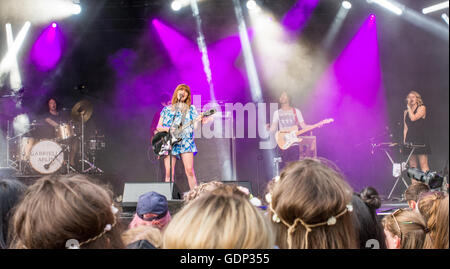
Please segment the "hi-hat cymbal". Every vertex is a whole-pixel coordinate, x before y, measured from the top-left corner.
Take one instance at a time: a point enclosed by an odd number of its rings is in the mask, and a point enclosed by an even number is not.
[[[93,111],[93,107],[92,103],[87,100],[81,100],[75,104],[71,111],[71,115],[73,120],[82,122],[81,121],[82,118],[84,123],[88,121],[92,115]]]

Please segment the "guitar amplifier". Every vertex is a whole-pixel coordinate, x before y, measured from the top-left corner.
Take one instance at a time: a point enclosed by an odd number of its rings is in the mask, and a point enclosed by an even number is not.
[[[300,152],[300,160],[304,159],[305,158],[316,158],[317,156],[317,151],[316,136],[300,136],[298,137],[303,139],[298,143]]]

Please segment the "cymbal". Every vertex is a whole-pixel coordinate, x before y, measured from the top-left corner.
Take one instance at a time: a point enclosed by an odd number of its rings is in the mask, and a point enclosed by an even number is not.
[[[75,104],[71,111],[71,116],[73,120],[77,121],[81,121],[81,117],[82,118],[84,123],[88,121],[92,115],[93,111],[93,107],[92,103],[87,100],[81,100]]]

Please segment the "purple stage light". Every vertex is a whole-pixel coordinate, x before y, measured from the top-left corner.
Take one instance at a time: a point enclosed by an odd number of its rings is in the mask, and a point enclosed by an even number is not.
[[[335,122],[325,131],[320,131],[320,139],[324,144],[320,150],[321,155],[336,161],[339,167],[349,176],[348,180],[355,189],[361,189],[366,186],[371,185],[376,187],[377,182],[367,182],[371,178],[366,176],[373,165],[373,160],[369,159],[370,153],[370,139],[383,133],[387,124],[386,103],[382,78],[378,47],[376,23],[370,15],[350,42],[321,78],[310,98],[310,105],[305,111],[305,115],[313,115],[317,118],[310,121],[316,121],[326,118],[334,118]],[[385,182],[378,182],[382,187]]]
[[[60,28],[56,27],[56,23],[52,23],[51,25],[45,28],[33,45],[30,56],[32,61],[37,68],[41,71],[48,71],[56,67],[61,58],[63,52],[64,40],[63,35]]]
[[[203,70],[202,56],[195,42],[188,39],[175,30],[155,18],[152,23],[161,39],[161,40],[168,52],[170,58],[181,80],[178,82],[188,84],[192,90],[192,94],[201,94],[203,100],[208,100],[211,98],[208,84],[206,76]],[[230,100],[237,99],[239,95],[244,95],[244,90],[246,87],[246,82],[242,74],[242,70],[235,68],[235,62],[241,51],[241,44],[238,35],[234,35],[221,40],[211,45],[207,45],[213,83],[215,87],[215,96],[217,100]]]
[[[293,31],[301,31],[308,21],[319,1],[320,0],[299,0],[286,14],[282,20],[282,24],[284,25],[286,29]]]

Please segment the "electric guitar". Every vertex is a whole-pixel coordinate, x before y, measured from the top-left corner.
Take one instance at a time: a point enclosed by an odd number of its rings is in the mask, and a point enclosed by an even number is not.
[[[203,117],[207,117],[212,115],[216,113],[216,109],[211,109],[200,114],[200,116],[195,119],[190,121],[186,124],[172,129],[170,133],[166,131],[156,133],[152,139],[152,147],[155,154],[160,155],[165,155],[170,151],[171,146],[181,141],[182,139],[181,135],[184,130],[198,121],[202,120]]]
[[[330,119],[326,119],[321,121],[320,122],[310,126],[307,128],[300,130],[298,130],[298,126],[294,126],[291,128],[286,130],[278,131],[277,131],[275,135],[275,139],[280,149],[285,150],[295,143],[301,142],[304,139],[297,136],[310,131],[314,129],[322,126],[322,125],[331,123],[335,120],[331,118]]]

